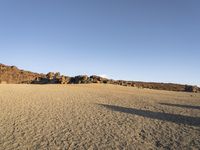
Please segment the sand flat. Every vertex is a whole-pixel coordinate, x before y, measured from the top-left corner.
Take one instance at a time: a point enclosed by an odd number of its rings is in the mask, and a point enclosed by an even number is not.
[[[200,149],[200,94],[192,93],[163,91],[125,87],[114,85],[93,84],[75,85],[7,85],[2,84],[0,87],[0,149],[82,149]]]

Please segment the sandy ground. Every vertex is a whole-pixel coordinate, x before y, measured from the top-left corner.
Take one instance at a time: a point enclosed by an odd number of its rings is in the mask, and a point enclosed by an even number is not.
[[[0,150],[9,149],[61,149],[113,149],[200,149],[200,94],[151,90],[145,89],[139,89],[131,87],[125,87],[114,85],[101,85],[92,84],[88,85],[0,85]]]

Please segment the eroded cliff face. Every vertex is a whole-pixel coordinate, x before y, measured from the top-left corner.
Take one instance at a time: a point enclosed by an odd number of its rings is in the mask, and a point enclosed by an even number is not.
[[[62,75],[61,76],[59,72],[53,73],[55,72],[50,72],[47,74],[43,74],[35,73],[28,71],[21,70],[14,66],[9,66],[2,64],[0,64],[0,83],[5,84],[56,84],[81,84],[94,83],[113,84],[125,86],[129,86],[141,88],[145,88],[161,90],[176,91],[198,92],[200,92],[200,88],[196,86],[185,85],[169,83],[162,83],[144,82],[130,81],[118,80],[114,80],[100,77],[95,75],[89,76],[85,75],[81,75],[73,77],[66,76]]]

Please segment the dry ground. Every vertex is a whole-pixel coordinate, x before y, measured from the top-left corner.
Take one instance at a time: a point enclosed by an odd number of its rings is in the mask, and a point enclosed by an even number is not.
[[[103,85],[91,84],[89,85],[0,85],[0,149],[62,149],[140,149],[200,149],[200,94],[176,92],[160,91],[144,89],[139,89],[131,87],[124,87],[113,85]]]

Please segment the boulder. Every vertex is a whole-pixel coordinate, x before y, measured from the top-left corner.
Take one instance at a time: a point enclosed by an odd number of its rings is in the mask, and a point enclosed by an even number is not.
[[[104,80],[105,79],[99,76],[93,75],[91,76],[90,77],[90,81],[93,83],[103,83]]]
[[[61,76],[59,79],[59,83],[62,84],[67,84],[67,81],[65,76]]]
[[[192,92],[197,93],[199,92],[199,88],[197,86],[193,86],[192,88]]]
[[[86,75],[78,75],[80,76],[75,76],[72,80],[73,83],[78,84],[84,83],[88,83],[88,76]]]
[[[37,77],[30,83],[33,84],[48,84],[49,83],[49,79],[48,79],[45,77]]]
[[[47,73],[46,77],[48,77],[46,78],[50,80],[54,79],[55,74],[53,72],[49,72],[50,73]]]
[[[60,73],[61,72],[56,72],[54,76],[54,78],[58,79],[61,78]]]
[[[199,88],[196,86],[185,85],[185,91],[190,92],[194,92],[195,93],[199,92]]]
[[[18,68],[16,66],[12,66],[9,68],[17,70]]]

